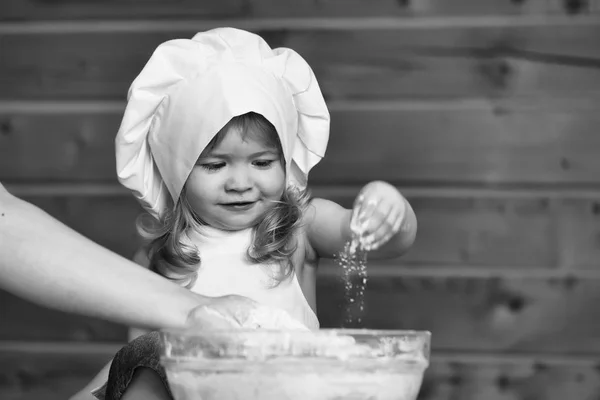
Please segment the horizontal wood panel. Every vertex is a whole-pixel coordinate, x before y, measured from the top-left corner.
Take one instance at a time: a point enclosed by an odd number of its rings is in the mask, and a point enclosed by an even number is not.
[[[345,29],[254,29],[274,47],[290,47],[299,52],[311,65],[327,99],[406,99],[439,97],[558,96],[575,93],[600,91],[600,21],[596,24],[495,27],[484,26],[465,28],[458,27],[421,29],[417,32],[400,29],[371,29],[355,30],[351,24]],[[172,30],[151,32],[120,32],[88,33],[84,32],[8,34],[1,37],[0,58],[0,99],[124,99],[129,85],[145,64],[157,45],[169,39],[190,37],[196,32],[178,28],[175,23]]]
[[[520,400],[524,399],[539,400],[562,400],[566,399],[595,400],[600,394],[600,377],[597,369],[592,363],[575,359],[558,363],[546,360],[542,357],[529,360],[509,359],[505,357],[492,355],[474,358],[468,355],[457,355],[450,357],[439,356],[434,352],[430,366],[426,371],[418,400]],[[103,352],[79,350],[77,345],[67,350],[59,347],[55,351],[31,352],[3,350],[0,354],[0,398],[7,400],[63,400],[82,388],[116,351],[114,347],[107,347]]]
[[[600,198],[595,201],[582,202],[574,200],[566,201],[561,216],[559,236],[559,240],[563,245],[562,256],[564,265],[583,270],[598,270],[600,263]]]
[[[357,306],[358,302],[349,303],[344,299],[345,291],[341,278],[329,275],[318,280],[318,308],[322,327],[362,327],[376,329],[411,329],[432,331],[432,350],[457,350],[560,354],[597,354],[600,350],[600,346],[597,339],[600,334],[600,309],[596,306],[600,300],[600,278],[579,279],[572,277],[562,279],[556,278],[515,277],[493,278],[391,276],[383,274],[372,274],[368,280],[364,301],[364,310],[362,314]],[[348,312],[352,312],[356,319],[347,324]],[[356,318],[362,315],[362,323]]]
[[[518,2],[507,0],[455,0],[450,3],[443,0],[415,1],[373,0],[366,2],[358,0],[331,0],[324,2],[318,2],[307,0],[255,0],[251,1],[233,0],[205,0],[201,2],[186,0],[176,2],[168,1],[134,1],[105,3],[91,0],[74,2],[67,0],[54,1],[50,2],[41,0],[4,0],[0,6],[0,20],[17,21],[60,19],[96,19],[111,18],[116,19],[165,18],[171,17],[182,18],[250,18],[273,17],[311,17],[380,16],[468,16],[491,15],[525,15],[585,14],[598,12],[598,6],[595,1],[533,0]]]
[[[363,327],[375,329],[419,329],[433,332],[433,350],[508,351],[524,353],[542,352],[556,354],[598,354],[600,350],[597,339],[600,332],[598,304],[600,294],[599,279],[508,277],[502,278],[406,277],[376,274],[370,274],[367,284],[364,312],[361,323],[346,323],[348,305],[344,299],[344,286],[340,277],[325,274],[318,282],[318,312],[322,327]],[[0,292],[4,311],[1,339],[18,340],[101,341],[125,342],[127,336],[122,328],[102,321],[91,321],[82,317],[54,312],[29,305]]]
[[[573,275],[564,279],[550,276],[552,270],[540,275],[525,267],[553,267],[561,258],[562,244],[555,239],[562,228],[553,224],[558,220],[564,222],[562,215],[576,215],[583,220],[595,217],[593,203],[586,201],[579,202],[580,210],[576,213],[565,213],[562,203],[528,199],[499,200],[447,199],[426,199],[410,198],[420,221],[420,228],[415,247],[402,259],[369,264],[366,326],[371,328],[400,329],[425,329],[435,332],[435,349],[463,349],[505,351],[545,351],[557,353],[600,351],[596,339],[600,331],[597,303],[600,295],[600,277]],[[116,197],[62,198],[32,198],[32,202],[39,205],[64,222],[102,244],[129,257],[135,249],[133,221],[139,209],[132,198]],[[126,340],[123,327],[99,321],[43,309],[0,292],[3,320],[0,326],[0,339],[23,340],[43,340],[116,341]],[[344,293],[339,268],[330,262],[323,265],[319,286],[319,315],[323,326],[341,326],[344,318],[343,299]],[[494,274],[481,274],[483,267],[499,267]],[[472,277],[467,273],[469,266],[474,267]],[[348,205],[351,199],[347,198],[339,201]],[[420,266],[428,272],[420,276]],[[432,267],[438,267],[437,273],[432,274]]]
[[[417,216],[418,224],[418,233],[414,246],[402,257],[392,262],[395,264],[414,267],[424,266],[429,267],[515,267],[526,268],[530,267],[547,268],[557,267],[560,259],[560,244],[556,244],[556,216],[562,212],[560,202],[554,202],[542,197],[538,198],[519,199],[499,198],[424,198],[407,196]],[[352,207],[353,198],[349,196],[329,195],[325,192],[326,197],[348,208]],[[585,218],[589,216],[582,212],[578,217]]]
[[[386,180],[399,185],[440,185],[469,184],[489,186],[510,184],[555,185],[599,185],[600,137],[597,132],[600,121],[597,111],[598,100],[580,99],[572,102],[564,101],[554,105],[536,107],[541,101],[528,105],[523,102],[509,103],[486,101],[454,106],[437,105],[420,107],[394,103],[370,104],[334,103],[332,109],[332,131],[326,157],[311,173],[311,183],[362,184],[374,179]],[[0,110],[0,179],[5,183],[68,181],[85,182],[114,182],[116,178],[114,155],[114,139],[120,123],[121,113],[116,111],[92,113],[24,113]]]
[[[59,341],[74,341],[85,342],[102,341],[125,342],[127,338],[127,329],[123,326],[92,318],[51,310],[20,299],[0,289],[0,308],[2,316],[2,322],[0,326],[0,340],[15,340],[34,341],[38,340]]]
[[[21,348],[13,350],[5,348],[0,351],[0,398],[4,400],[33,400],[37,399],[54,400],[65,400],[87,385],[94,375],[107,363],[120,347],[116,346],[102,346],[99,351],[81,349],[75,342],[69,346],[62,345],[55,345],[51,343],[44,346],[32,346],[32,351],[25,351]]]
[[[598,166],[597,149],[600,143],[595,127],[597,116],[583,110],[578,111],[561,109],[543,110],[491,107],[486,109],[421,110],[402,112],[396,110],[374,109],[364,113],[360,111],[341,111],[333,116],[330,144],[325,159],[315,169],[313,176],[338,183],[351,183],[379,178],[397,183],[422,183],[429,184],[468,183],[488,185],[511,183],[530,184],[598,184]]]
[[[134,197],[127,194],[122,196],[61,196],[26,198],[24,199],[39,207],[63,223],[97,243],[129,259],[133,257],[140,244],[140,240],[135,227],[135,219],[144,211]]]
[[[541,197],[526,199],[496,198],[423,198],[408,196],[418,218],[419,226],[417,239],[413,248],[403,257],[392,262],[407,266],[446,267],[476,267],[552,268],[560,266],[562,243],[558,242],[558,231],[564,229],[556,223],[561,214],[572,210],[565,210],[561,202]],[[30,197],[25,199],[40,207],[59,220],[96,242],[130,259],[139,245],[135,228],[135,219],[141,212],[141,208],[131,195],[117,196],[76,196]],[[343,194],[336,194],[324,188],[315,188],[314,195],[328,198],[350,208],[358,189]],[[574,220],[564,219],[564,223],[579,224],[594,217],[592,203],[581,200],[577,205],[577,214],[569,214]],[[588,252],[596,251],[593,243],[588,242],[592,247]]]
[[[371,263],[367,309],[371,311],[367,323],[370,328],[421,328],[436,332],[436,343],[445,348],[466,348],[525,351],[530,346],[542,346],[541,351],[582,351],[580,346],[592,345],[592,336],[597,333],[594,302],[599,295],[598,279],[575,275],[565,280],[550,277],[556,267],[578,267],[583,259],[588,261],[587,268],[598,270],[600,262],[588,255],[598,253],[597,233],[590,229],[582,229],[578,235],[568,236],[569,227],[598,225],[598,203],[593,200],[530,198],[422,198],[409,196],[419,220],[419,233],[414,247],[402,259]],[[104,196],[34,197],[25,198],[89,238],[127,257],[131,257],[137,246],[134,221],[141,209],[129,195],[108,195]],[[47,310],[0,292],[3,322],[0,326],[0,339],[29,340],[118,341],[125,340],[125,328],[101,321]],[[338,307],[344,294],[334,262],[323,262],[319,292],[319,313],[324,326],[340,326],[344,311]],[[344,196],[318,187],[314,192],[348,206],[352,203],[352,191]],[[495,269],[493,273],[482,273],[486,267]],[[427,271],[420,276],[420,267]]]
[[[600,394],[600,375],[596,366],[591,363],[566,362],[562,363],[546,363],[542,357],[530,361],[508,360],[492,356],[486,361],[462,359],[458,356],[452,359],[437,360],[434,352],[431,366],[426,373],[418,400],[562,400],[567,399],[590,400],[596,399]]]

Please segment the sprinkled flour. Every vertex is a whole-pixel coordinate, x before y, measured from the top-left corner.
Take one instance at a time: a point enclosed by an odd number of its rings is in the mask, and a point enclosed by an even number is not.
[[[362,324],[364,311],[364,296],[367,280],[367,252],[361,244],[361,241],[358,235],[353,235],[352,240],[347,242],[342,250],[337,254],[336,259],[337,263],[342,267],[342,277],[344,284],[346,306],[344,311],[345,315],[344,320],[344,327],[358,327]]]

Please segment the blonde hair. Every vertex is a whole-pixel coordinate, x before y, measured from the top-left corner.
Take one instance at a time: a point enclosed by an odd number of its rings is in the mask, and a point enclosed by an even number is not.
[[[184,287],[191,288],[196,281],[198,269],[201,268],[201,256],[196,246],[189,241],[187,234],[190,230],[195,230],[206,224],[200,219],[188,202],[185,194],[186,190],[185,184],[179,199],[173,210],[168,210],[158,221],[147,214],[142,215],[136,222],[139,234],[148,242],[146,247],[150,263],[151,270]],[[253,229],[251,245],[245,255],[250,262],[276,266],[268,271],[274,285],[288,278],[295,269],[291,258],[297,247],[296,233],[301,226],[303,213],[310,198],[310,193],[306,190],[288,187],[284,190],[281,200],[275,202],[260,221]],[[214,137],[207,147],[209,150],[217,146],[231,128],[239,130],[244,135],[253,135],[267,146],[277,148],[281,157],[280,163],[284,163],[282,150],[278,135],[272,124],[259,114],[249,113],[234,118]]]

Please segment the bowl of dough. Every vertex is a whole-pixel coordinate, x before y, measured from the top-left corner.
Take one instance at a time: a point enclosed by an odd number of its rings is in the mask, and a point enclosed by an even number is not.
[[[332,400],[337,399],[402,400],[416,400],[425,372],[429,365],[431,333],[424,331],[351,329],[289,330],[254,329],[214,330],[189,330],[165,330],[161,332],[163,348],[161,362],[166,372],[170,388],[176,400]]]

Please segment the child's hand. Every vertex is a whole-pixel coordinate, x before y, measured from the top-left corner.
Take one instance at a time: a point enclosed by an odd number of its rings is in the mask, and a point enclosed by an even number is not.
[[[406,202],[404,198],[395,187],[385,182],[379,181],[373,181],[363,187],[354,203],[350,228],[353,234],[358,235],[362,246],[367,250],[375,250],[390,240],[399,230],[402,225],[406,215]]]

